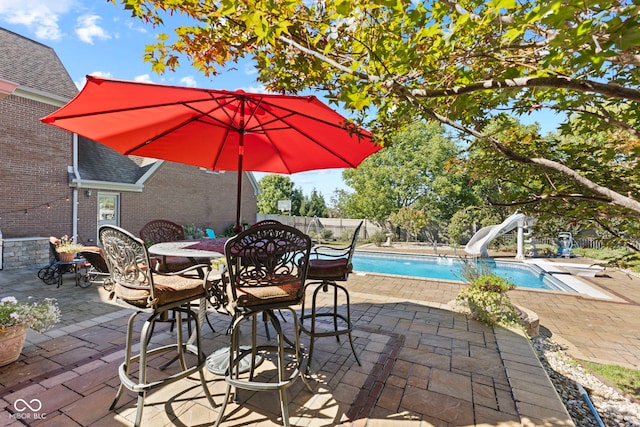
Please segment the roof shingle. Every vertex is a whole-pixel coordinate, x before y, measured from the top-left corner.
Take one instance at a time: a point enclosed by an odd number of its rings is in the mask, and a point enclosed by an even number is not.
[[[45,45],[0,27],[0,77],[21,85],[65,98],[70,99],[76,95],[78,91],[73,81],[54,50]]]

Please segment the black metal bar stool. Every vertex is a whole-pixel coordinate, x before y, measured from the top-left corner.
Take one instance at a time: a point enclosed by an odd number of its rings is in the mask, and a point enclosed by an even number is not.
[[[350,305],[350,297],[347,289],[336,282],[341,281],[346,281],[352,270],[352,259],[360,229],[363,223],[362,221],[355,229],[350,246],[341,248],[326,246],[315,246],[311,255],[315,258],[310,258],[307,279],[312,280],[306,284],[304,289],[305,297],[308,290],[314,289],[311,300],[311,310],[306,313],[304,299],[301,306],[300,327],[301,331],[310,336],[310,342],[306,372],[308,373],[312,360],[315,338],[334,336],[340,342],[340,335],[347,334],[351,348],[358,365],[362,366],[356,352],[352,336],[353,324],[351,320]],[[320,292],[328,292],[330,287],[333,293],[333,303],[329,310],[320,312],[317,302],[317,298]],[[333,321],[333,329],[318,331],[316,321],[319,317],[330,317]],[[338,303],[340,294],[346,302],[344,309],[340,313]],[[310,324],[307,328],[304,323],[305,319],[310,319]]]
[[[225,373],[226,393],[215,426],[223,420],[232,389],[239,389],[254,391],[279,391],[283,426],[289,426],[288,400],[286,391],[299,377],[304,381],[304,377],[300,375],[303,358],[300,346],[297,314],[293,307],[301,302],[308,266],[311,244],[310,238],[295,228],[279,224],[266,224],[250,228],[240,233],[226,242],[225,251],[228,266],[226,273],[228,279],[234,318],[231,329],[231,344],[229,350],[228,368]],[[256,326],[258,315],[264,315],[276,332],[276,346],[257,339]],[[293,341],[288,339],[275,313],[276,310],[289,310],[293,317]],[[251,320],[251,345],[240,346],[241,324]],[[267,361],[258,373],[258,363]],[[284,358],[287,354],[293,361]],[[305,382],[310,392],[310,386]]]
[[[194,265],[179,272],[165,273],[154,271],[144,242],[125,230],[115,226],[105,225],[99,229],[99,237],[114,288],[112,303],[132,309],[133,313],[128,320],[124,360],[118,369],[120,384],[110,408],[114,409],[125,388],[138,394],[134,426],[141,425],[145,398],[148,392],[199,373],[200,383],[207,399],[212,408],[216,407],[205,380],[204,369],[206,359],[202,349],[200,328],[197,322],[197,317],[189,303],[208,297],[209,284],[207,279],[211,264]],[[150,342],[154,324],[171,310],[176,314],[176,343],[154,345]],[[146,376],[151,367],[150,360],[156,356],[168,352],[175,352],[180,363],[180,370],[163,378],[150,379]],[[196,336],[194,349],[189,347],[183,338],[182,313],[196,322]],[[141,329],[139,341],[139,351],[134,354],[133,344],[135,340],[134,325],[138,315],[148,315]],[[186,360],[187,351],[195,352],[195,360]]]

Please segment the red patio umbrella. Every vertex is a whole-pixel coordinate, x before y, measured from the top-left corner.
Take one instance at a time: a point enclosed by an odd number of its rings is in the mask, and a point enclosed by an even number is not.
[[[122,154],[161,159],[215,170],[238,171],[238,177],[236,226],[240,224],[240,208],[242,171],[250,171],[290,174],[309,170],[357,167],[363,159],[382,148],[372,142],[370,133],[347,122],[344,117],[321,102],[315,96],[294,96],[253,93],[162,85],[87,76],[87,83],[78,95],[64,106],[40,120],[46,123],[75,133],[108,146]]]

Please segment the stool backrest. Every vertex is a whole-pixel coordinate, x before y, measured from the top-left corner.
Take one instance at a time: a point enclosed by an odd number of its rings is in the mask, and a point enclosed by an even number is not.
[[[360,230],[364,222],[365,221],[361,221],[357,227],[355,228],[351,243],[349,247],[348,260],[348,264],[351,265],[353,256],[356,246],[359,235]]]
[[[151,245],[157,243],[184,240],[185,238],[184,228],[179,224],[167,220],[162,219],[158,220],[154,220],[149,222],[143,226],[139,233],[140,237],[146,245]]]
[[[307,275],[311,243],[310,237],[295,228],[281,224],[269,224],[253,227],[240,233],[226,242],[225,247],[225,252],[233,297],[237,301],[240,293],[255,295],[259,293],[251,291],[260,288],[274,287],[274,301],[277,297],[288,298],[298,301],[302,298],[304,284]],[[264,303],[269,304],[264,288],[259,294],[265,297]],[[282,290],[293,294],[284,296]],[[243,290],[247,292],[237,292]]]
[[[130,303],[135,305],[146,306],[154,301],[153,281],[149,256],[143,241],[122,228],[111,225],[103,225],[98,232],[104,258],[108,267],[111,278],[116,288],[116,295],[121,296]],[[135,295],[134,300],[130,300],[129,295]]]

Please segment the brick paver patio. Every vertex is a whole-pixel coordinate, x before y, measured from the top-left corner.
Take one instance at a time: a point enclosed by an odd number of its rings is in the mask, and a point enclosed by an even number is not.
[[[328,338],[319,339],[313,359],[311,384],[315,393],[309,393],[300,380],[289,389],[291,422],[298,426],[405,426],[484,425],[569,426],[573,424],[527,340],[520,332],[485,326],[449,309],[446,303],[454,298],[461,285],[385,276],[353,274],[347,284],[351,294],[356,348],[364,366],[358,367],[347,342]],[[36,276],[36,270],[0,271],[0,296],[56,297],[64,314],[61,324],[44,334],[29,333],[29,341],[19,361],[0,369],[1,425],[84,426],[110,426],[131,425],[135,411],[135,395],[125,392],[114,412],[109,410],[118,384],[117,367],[122,359],[126,321],[130,312],[105,303],[106,292],[94,286],[86,289],[76,288],[70,278],[59,288],[44,285]],[[616,298],[609,301],[546,292],[512,291],[512,300],[539,313],[542,327],[567,346],[573,356],[640,367],[640,338],[630,325],[638,323],[638,278],[617,277],[593,279]],[[176,383],[149,394],[144,410],[143,425],[162,426],[187,426],[210,425],[217,417],[217,409],[210,408],[195,378]],[[230,404],[224,425],[281,425],[276,394],[240,392],[240,405]],[[208,315],[217,333],[203,326],[207,354],[228,343],[228,317],[212,312]],[[217,404],[223,399],[225,385],[219,376],[207,373],[208,384]],[[36,411],[26,410],[21,404],[36,399],[43,406]],[[158,329],[157,342],[173,338],[167,327]],[[157,367],[166,359],[158,356]]]

